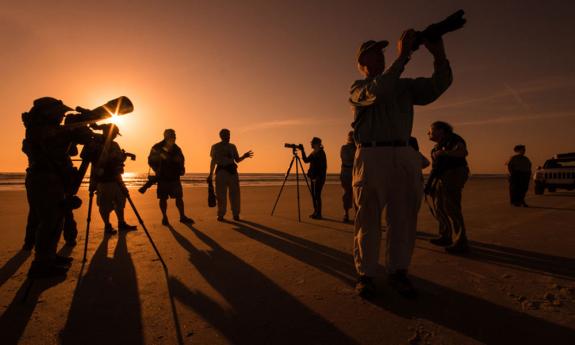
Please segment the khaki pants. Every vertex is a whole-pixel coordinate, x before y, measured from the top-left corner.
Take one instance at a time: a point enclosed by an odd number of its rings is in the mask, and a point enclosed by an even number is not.
[[[421,182],[421,162],[418,153],[410,147],[375,147],[371,148],[361,148],[356,151],[353,179],[354,198],[358,207],[355,222],[354,249],[354,258],[357,274],[375,277],[379,259],[379,251],[381,239],[381,212],[386,209],[387,234],[386,243],[386,268],[389,274],[399,270],[405,270],[409,267],[415,242],[418,211],[420,207],[423,189]]]
[[[218,211],[218,216],[222,217],[226,214],[227,206],[227,195],[229,189],[230,202],[233,216],[239,216],[240,212],[240,193],[239,178],[238,174],[233,174],[223,169],[216,172],[215,186],[216,192]]]
[[[462,199],[462,190],[468,178],[469,172],[468,167],[461,167],[445,171],[438,179],[435,194],[435,210],[439,225],[439,234],[443,237],[452,239],[454,245],[467,240],[461,205]]]

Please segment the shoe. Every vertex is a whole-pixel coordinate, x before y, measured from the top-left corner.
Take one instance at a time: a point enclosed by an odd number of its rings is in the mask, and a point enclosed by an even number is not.
[[[428,241],[432,244],[439,246],[448,246],[452,245],[452,239],[448,237],[443,236],[439,236],[441,237],[431,239]]]
[[[528,207],[529,207],[524,200],[522,203],[522,206],[527,208]]]
[[[467,243],[467,241],[460,241],[459,243],[451,245],[452,246],[445,247],[445,251],[450,254],[458,255],[467,253],[469,251],[469,247]]]
[[[138,190],[139,193],[144,194],[147,190],[147,189],[144,185],[142,188],[141,186]]]
[[[413,299],[417,297],[417,292],[416,290],[407,276],[407,272],[404,270],[399,270],[394,273],[388,274],[388,281],[390,286],[403,297],[409,299]]]
[[[118,223],[118,230],[121,231],[132,231],[137,230],[137,226],[135,225],[129,225],[128,223],[124,222],[120,223]]]
[[[237,216],[233,216],[233,220],[236,221],[240,221],[240,219],[239,215]]]
[[[118,232],[110,225],[112,224],[106,224],[104,230],[105,234],[112,235],[116,234]]]
[[[186,224],[194,224],[195,222],[194,220],[186,216],[182,216],[181,218],[180,216],[180,222]]]
[[[41,262],[33,261],[31,266],[28,272],[28,277],[33,279],[40,278],[49,278],[59,276],[66,276],[68,269],[68,267],[57,264],[53,262]]]
[[[217,219],[217,221],[222,222],[224,221],[224,217],[222,216],[218,216]]]
[[[348,215],[344,215],[344,216],[342,220],[343,223],[350,223],[350,219]]]
[[[363,275],[359,277],[357,282],[355,286],[355,290],[357,294],[361,297],[365,299],[371,299],[375,297],[377,293],[376,292],[376,287],[373,281],[373,278],[365,275]]]
[[[163,217],[162,220],[162,225],[167,226],[169,225],[169,222],[167,217]]]
[[[24,243],[24,246],[23,244],[22,250],[26,251],[30,251],[34,249],[34,243]]]
[[[313,213],[315,214],[310,215],[310,218],[315,219],[322,219],[322,216],[318,214],[317,214]]]
[[[63,266],[71,266],[73,259],[72,257],[67,257],[59,255],[56,255],[54,262],[56,265]]]

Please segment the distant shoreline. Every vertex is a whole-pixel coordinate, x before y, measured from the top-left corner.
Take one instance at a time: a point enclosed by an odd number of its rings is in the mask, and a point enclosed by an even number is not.
[[[283,182],[285,178],[285,173],[240,173],[240,184],[243,186],[280,186]],[[0,191],[11,190],[25,190],[24,184],[25,173],[18,173],[4,172],[0,174]],[[181,180],[184,187],[205,187],[208,173],[190,173],[182,176]],[[124,175],[124,181],[128,188],[137,188],[144,184],[147,179],[148,173],[133,173],[129,172]],[[472,174],[470,179],[500,179],[508,177],[504,174]],[[326,184],[339,184],[339,174],[329,173],[327,176]],[[292,172],[286,184],[289,185],[296,185],[295,174],[296,173]],[[83,180],[82,188],[86,188],[89,177]],[[302,174],[300,176],[300,183],[305,184]]]

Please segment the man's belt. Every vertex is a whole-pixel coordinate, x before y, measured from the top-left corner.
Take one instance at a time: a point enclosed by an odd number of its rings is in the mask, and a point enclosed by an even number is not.
[[[360,148],[371,147],[403,147],[408,146],[408,142],[401,140],[394,140],[392,141],[379,141],[365,142],[361,142],[359,145]]]
[[[341,167],[344,168],[353,168],[353,165],[342,164]]]

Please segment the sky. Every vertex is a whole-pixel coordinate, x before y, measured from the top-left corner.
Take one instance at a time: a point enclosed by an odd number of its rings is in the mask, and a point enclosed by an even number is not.
[[[355,51],[364,40],[386,39],[393,43],[385,50],[388,64],[397,56],[395,44],[405,28],[422,29],[461,8],[466,11],[467,26],[445,36],[446,51],[453,70],[454,83],[441,98],[428,106],[416,107],[413,132],[427,156],[432,146],[425,133],[434,120],[447,120],[468,143],[471,173],[502,173],[515,144],[525,144],[535,167],[558,152],[575,152],[575,20],[575,2],[551,0],[424,1],[321,1],[317,0],[207,1],[109,1],[53,1],[0,0],[0,92],[2,125],[0,171],[23,172],[28,161],[20,149],[24,133],[20,114],[29,110],[34,99],[45,96],[57,97],[72,107],[94,108],[123,94],[134,102],[135,111],[121,119],[119,145],[138,156],[135,162],[127,161],[125,171],[146,172],[149,148],[161,140],[164,128],[176,129],[178,144],[185,154],[187,172],[208,172],[210,146],[219,141],[218,131],[228,127],[240,154],[251,149],[256,155],[240,164],[240,172],[286,172],[292,155],[283,143],[303,143],[308,149],[311,138],[318,135],[323,141],[328,159],[328,172],[339,172],[339,150],[351,128],[352,115],[348,100],[350,84],[361,77],[355,65]],[[417,50],[403,75],[407,77],[430,76],[434,65],[428,51]]]

